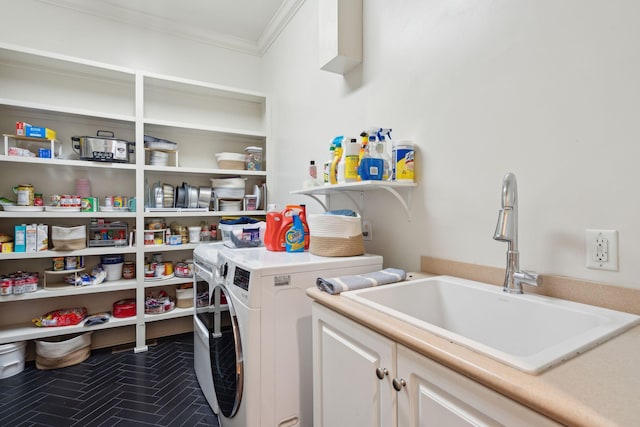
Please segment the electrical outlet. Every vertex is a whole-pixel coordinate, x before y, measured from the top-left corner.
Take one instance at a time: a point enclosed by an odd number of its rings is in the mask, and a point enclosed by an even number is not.
[[[372,225],[370,221],[371,220],[362,220],[362,230],[363,240],[367,241],[371,241],[372,239]]]
[[[614,271],[618,271],[618,249],[617,230],[608,230],[586,229],[586,265],[588,268]]]

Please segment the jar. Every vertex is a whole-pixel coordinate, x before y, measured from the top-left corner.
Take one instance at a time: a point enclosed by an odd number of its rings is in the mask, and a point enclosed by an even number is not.
[[[262,170],[262,153],[263,149],[260,147],[253,146],[245,148],[246,158],[245,165],[246,163],[246,170],[251,170],[258,171]]]
[[[135,267],[135,263],[130,261],[123,263],[123,267],[122,276],[123,278],[128,280],[130,279],[134,279],[136,275]]]
[[[17,200],[16,204],[19,206],[34,206],[34,186],[30,184],[21,184],[14,187],[13,188],[14,193],[17,195]]]
[[[144,244],[147,245],[153,245],[154,243],[154,235],[153,231],[145,231],[144,236]]]
[[[44,202],[43,198],[42,193],[34,193],[34,206],[44,206]]]

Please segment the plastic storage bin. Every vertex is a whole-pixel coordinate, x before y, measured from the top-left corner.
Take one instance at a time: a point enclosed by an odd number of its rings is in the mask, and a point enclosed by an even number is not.
[[[264,240],[264,235],[266,227],[266,223],[262,221],[249,224],[224,224],[220,223],[218,227],[221,233],[223,242],[226,247],[237,248],[256,247],[263,246]]]
[[[0,345],[0,380],[18,374],[24,370],[26,341],[19,342]]]

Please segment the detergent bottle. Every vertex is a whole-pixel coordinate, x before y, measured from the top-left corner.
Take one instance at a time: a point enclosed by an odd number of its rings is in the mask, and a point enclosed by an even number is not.
[[[305,205],[287,205],[285,209],[280,212],[276,211],[268,212],[266,220],[267,224],[265,232],[265,238],[264,240],[267,250],[274,251],[286,251],[286,234],[293,225],[293,215],[298,216],[302,224],[302,231],[304,242],[304,249],[308,249],[310,240],[308,224],[306,218]]]
[[[278,236],[283,222],[282,213],[276,209],[270,209],[266,215],[266,226],[264,238],[264,243],[267,250],[272,251],[280,251],[279,247]]]
[[[293,212],[292,217],[293,222],[285,234],[285,245],[287,252],[303,252],[305,248],[304,230],[302,222],[299,215]]]

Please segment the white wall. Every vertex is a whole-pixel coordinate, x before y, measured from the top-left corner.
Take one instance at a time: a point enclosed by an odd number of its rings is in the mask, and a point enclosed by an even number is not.
[[[420,186],[414,191],[411,222],[387,193],[366,194],[366,217],[373,219],[373,240],[366,249],[385,256],[385,265],[417,270],[420,255],[504,267],[506,244],[491,240],[500,204],[501,177],[510,170],[517,175],[519,185],[521,266],[545,274],[557,274],[639,288],[640,230],[639,210],[640,108],[640,3],[630,0],[601,1],[505,0],[488,1],[456,0],[364,0],[364,63],[345,77],[318,69],[318,0],[308,0],[263,59],[273,111],[272,135],[278,149],[270,163],[270,170],[276,174],[275,199],[281,203],[306,202],[311,209],[319,209],[311,199],[288,193],[301,187],[308,160],[325,161],[329,144],[334,135],[354,135],[372,126],[392,127],[394,139],[411,139],[419,146],[417,178]],[[585,228],[617,229],[619,233],[619,272],[593,271],[585,267]]]
[[[0,0],[0,10],[2,17],[0,28],[0,41],[25,47],[137,69],[259,91],[261,84],[260,64],[261,58],[221,48],[194,40],[175,37],[170,34],[151,31],[99,17],[77,12],[73,10],[54,6],[37,0]]]

